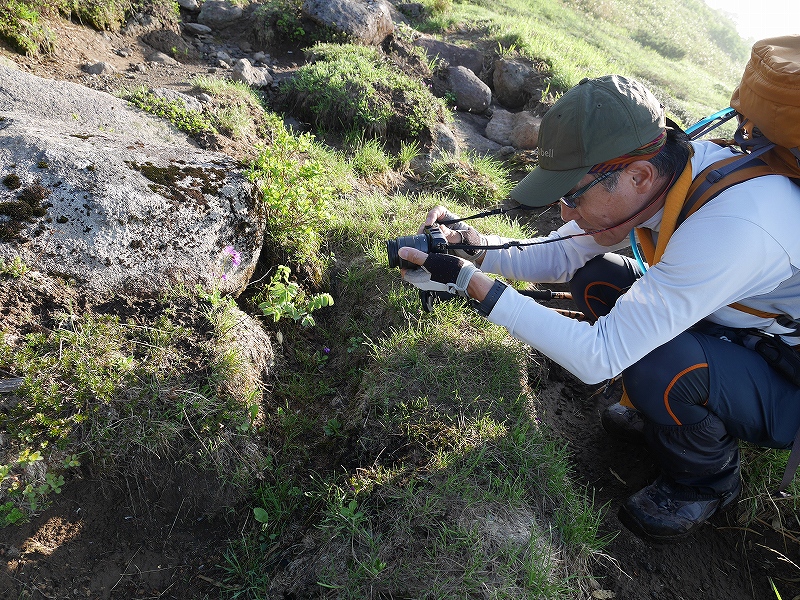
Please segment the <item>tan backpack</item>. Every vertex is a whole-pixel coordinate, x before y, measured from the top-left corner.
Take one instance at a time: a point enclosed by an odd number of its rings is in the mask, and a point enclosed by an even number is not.
[[[732,116],[738,116],[739,124],[734,140],[744,154],[711,165],[696,178],[689,190],[678,224],[703,205],[728,187],[755,177],[774,174],[786,175],[800,185],[800,35],[790,35],[761,40],[755,43],[741,80],[731,97]]]

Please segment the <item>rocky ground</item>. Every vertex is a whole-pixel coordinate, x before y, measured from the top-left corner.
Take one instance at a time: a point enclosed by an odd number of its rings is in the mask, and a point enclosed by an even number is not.
[[[177,469],[158,480],[128,481],[125,486],[106,485],[89,477],[69,484],[55,505],[32,523],[3,530],[0,540],[0,599],[32,598],[215,598],[225,586],[220,569],[225,540],[238,536],[231,520],[206,521],[182,501],[181,486],[197,484],[193,474]],[[616,536],[594,568],[605,589],[612,589],[619,600],[767,599],[774,597],[767,580],[773,577],[786,599],[800,598],[798,563],[800,558],[796,532],[775,530],[767,513],[746,527],[736,507],[681,544],[664,547],[651,546],[628,533],[617,520],[616,511],[623,499],[650,481],[656,472],[651,456],[640,447],[611,440],[599,426],[599,411],[615,398],[591,397],[595,390],[578,382],[556,365],[550,365],[547,387],[541,392],[542,416],[567,442],[574,460],[575,477],[594,491],[595,505],[608,508],[601,533]],[[260,49],[233,35],[208,40],[196,59],[184,62],[151,60],[155,49],[141,40],[149,27],[137,22],[118,33],[98,32],[73,23],[54,23],[59,46],[53,55],[37,59],[23,58],[0,48],[0,52],[26,70],[42,77],[76,82],[97,89],[113,92],[125,86],[165,87],[186,92],[194,75],[229,72],[217,60],[217,51],[233,57],[251,56]],[[7,288],[0,293],[4,327],[23,327],[33,316],[28,307],[42,305],[35,289]],[[264,61],[277,81],[296,67],[303,57],[296,47],[272,48]],[[73,290],[54,290],[45,310],[55,310],[79,299],[72,298]],[[558,221],[557,215],[547,212],[537,219],[538,230],[549,231]],[[111,65],[106,74],[90,75],[83,68],[101,62]],[[468,116],[473,135],[485,121],[485,117]],[[797,530],[797,522],[786,527]]]

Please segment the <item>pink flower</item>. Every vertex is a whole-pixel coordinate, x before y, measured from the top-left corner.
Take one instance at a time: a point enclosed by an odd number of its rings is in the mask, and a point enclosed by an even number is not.
[[[241,264],[241,255],[234,247],[230,245],[224,248],[224,252],[230,255],[232,264],[235,268]]]

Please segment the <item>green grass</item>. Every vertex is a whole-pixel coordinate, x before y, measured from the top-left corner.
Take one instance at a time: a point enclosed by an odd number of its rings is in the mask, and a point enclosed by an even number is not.
[[[122,472],[134,477],[144,476],[151,456],[174,461],[188,460],[219,477],[221,487],[234,487],[240,494],[251,485],[253,475],[260,470],[264,457],[250,449],[247,464],[237,460],[258,412],[260,392],[247,373],[248,365],[231,335],[230,322],[236,320],[231,302],[211,296],[205,302],[176,297],[161,301],[151,323],[143,325],[111,315],[88,313],[64,313],[56,316],[55,328],[29,334],[21,341],[0,333],[0,368],[24,378],[15,403],[0,415],[0,424],[7,438],[0,460],[0,502],[30,516],[45,506],[64,483],[63,477],[83,461],[107,477]],[[192,329],[175,324],[176,319],[193,323]],[[25,468],[35,461],[37,469]]]
[[[488,156],[479,156],[474,153],[467,152],[458,157],[450,156],[439,157],[434,160],[424,178],[424,182],[456,201],[476,207],[487,207],[499,205],[508,194],[513,186],[509,170],[501,161]]]
[[[561,92],[573,86],[583,77],[595,77],[612,73],[635,77],[646,83],[678,121],[688,125],[711,113],[728,106],[730,96],[747,60],[748,48],[738,35],[731,20],[706,6],[701,0],[603,0],[568,0],[564,2],[549,0],[480,0],[470,3],[454,3],[451,9],[417,26],[436,32],[460,28],[469,30],[489,48],[511,55],[517,54],[549,67],[552,92]]]
[[[216,132],[215,128],[208,116],[201,111],[187,109],[184,104],[176,100],[170,100],[156,96],[143,85],[123,93],[122,97],[135,106],[145,111],[170,121],[175,127],[189,134],[195,135],[207,132]]]
[[[41,15],[35,4],[13,0],[6,0],[0,4],[0,38],[21,54],[34,55],[51,52],[54,47],[54,33],[41,22]]]
[[[144,9],[149,9],[165,17],[169,16],[177,22],[180,7],[172,0],[0,0],[0,39],[8,43],[11,48],[19,53],[33,56],[50,53],[56,48],[58,41],[51,29],[44,24],[44,19],[59,16],[71,19],[101,31],[117,31],[124,23],[128,15]]]

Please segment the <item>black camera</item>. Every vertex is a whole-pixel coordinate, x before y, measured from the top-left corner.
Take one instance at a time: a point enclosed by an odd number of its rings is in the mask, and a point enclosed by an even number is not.
[[[430,226],[425,228],[422,234],[406,236],[401,236],[395,239],[386,241],[389,268],[393,268],[397,267],[402,268],[415,268],[418,266],[399,257],[398,252],[401,247],[412,247],[426,253],[445,253],[447,249],[447,241],[445,237],[437,226]]]

